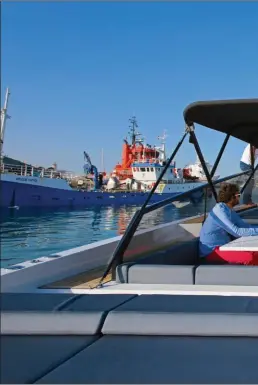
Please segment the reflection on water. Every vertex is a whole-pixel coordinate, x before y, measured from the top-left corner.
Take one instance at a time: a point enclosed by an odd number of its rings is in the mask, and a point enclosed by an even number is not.
[[[119,235],[123,233],[135,212],[140,207],[134,206],[127,207],[125,206],[98,206],[94,207],[89,207],[82,210],[62,210],[48,211],[45,209],[16,210],[12,211],[1,212],[1,267],[44,256],[71,248],[87,244]],[[195,206],[191,205],[178,209],[171,205],[148,214],[144,216],[139,228],[144,229],[160,224],[165,223],[192,215],[195,215],[203,212],[204,203]],[[208,202],[209,207],[213,205],[211,198]]]

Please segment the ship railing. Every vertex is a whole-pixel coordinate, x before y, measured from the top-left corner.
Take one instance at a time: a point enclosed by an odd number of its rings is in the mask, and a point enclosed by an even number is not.
[[[23,164],[25,165],[18,165],[2,163],[1,166],[0,171],[1,169],[1,174],[14,174],[20,176],[29,177],[54,178],[58,178],[62,179],[69,180],[73,179],[75,175],[74,174],[73,172],[65,171],[61,171],[49,170],[44,168]]]
[[[131,175],[132,172],[127,170],[122,170],[118,172],[124,175]]]
[[[181,184],[198,183],[196,182],[201,183],[197,180],[186,180],[182,178],[178,177],[177,177],[173,179],[163,179],[159,182],[162,184],[169,185],[176,184]],[[135,178],[136,182],[146,184],[155,183],[157,179],[155,180],[139,180]],[[205,183],[204,181],[203,183]]]
[[[181,184],[196,183],[200,183],[200,181],[196,180],[186,180],[182,177],[176,177],[172,179],[165,179],[161,180],[161,182],[159,183],[166,184]],[[156,183],[156,180],[155,181]]]
[[[149,159],[141,159],[134,162],[135,163],[139,164],[142,163],[156,164],[160,164],[161,162],[160,160],[156,158],[150,158],[152,159],[147,158]]]

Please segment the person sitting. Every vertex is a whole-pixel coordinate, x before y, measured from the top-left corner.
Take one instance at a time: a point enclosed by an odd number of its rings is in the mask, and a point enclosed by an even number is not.
[[[200,233],[199,250],[200,258],[205,258],[205,261],[210,262],[217,262],[234,264],[253,265],[258,265],[258,243],[257,246],[257,251],[232,251],[220,250],[220,247],[228,243],[237,238],[258,235],[258,225],[250,225],[241,218],[233,209],[233,207],[239,204],[240,195],[238,186],[234,184],[226,183],[222,185],[218,195],[218,202],[209,214],[203,225]]]

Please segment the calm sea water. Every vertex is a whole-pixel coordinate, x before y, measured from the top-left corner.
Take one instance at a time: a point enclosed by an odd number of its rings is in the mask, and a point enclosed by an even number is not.
[[[97,207],[89,207],[82,210],[63,210],[49,211],[41,209],[27,211],[23,210],[1,212],[0,220],[1,228],[1,267],[6,267],[24,261],[44,256],[71,248],[80,246],[119,235],[124,232],[130,220],[138,207],[137,206],[129,207],[99,206]],[[140,226],[142,230],[160,224],[165,223],[192,215],[203,213],[204,203],[195,206],[191,205],[178,209],[171,205],[148,214],[144,216]],[[208,203],[210,207],[214,204],[210,199]]]

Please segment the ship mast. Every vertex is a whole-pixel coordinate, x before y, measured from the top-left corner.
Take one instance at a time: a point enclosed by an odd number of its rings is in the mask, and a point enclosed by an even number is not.
[[[3,151],[4,137],[6,124],[6,120],[11,117],[7,114],[8,102],[10,93],[9,88],[7,88],[6,93],[4,106],[1,110],[1,121],[0,146],[0,152],[1,158],[3,154],[2,151]]]
[[[161,145],[160,149],[162,153],[161,156],[161,160],[164,161],[166,160],[166,151],[165,147],[167,135],[166,132],[168,131],[164,130],[163,133],[163,135],[159,136],[158,135],[158,139],[161,143]]]
[[[137,136],[140,136],[141,134],[135,130],[138,128],[138,124],[135,116],[134,116],[130,119],[129,120],[130,124],[129,129],[130,127],[130,131],[127,133],[130,135],[132,143],[130,144],[134,145],[137,142],[141,142],[141,140],[137,140]]]

